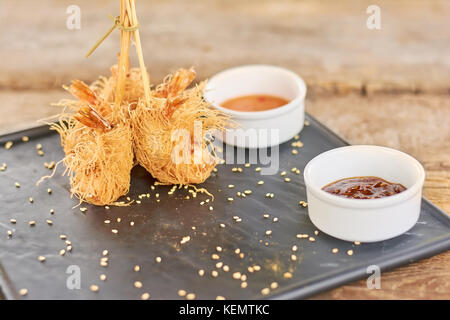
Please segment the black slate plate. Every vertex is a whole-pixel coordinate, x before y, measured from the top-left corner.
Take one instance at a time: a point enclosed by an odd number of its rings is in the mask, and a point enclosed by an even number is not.
[[[354,280],[368,277],[366,270],[369,265],[378,265],[382,271],[448,250],[450,246],[450,218],[424,198],[419,222],[407,233],[389,241],[359,245],[335,239],[322,233],[314,235],[315,228],[308,218],[307,209],[297,203],[306,198],[302,175],[296,175],[289,170],[294,167],[301,169],[318,153],[347,144],[316,121],[308,117],[311,124],[301,132],[300,138],[304,145],[298,155],[292,155],[290,142],[281,145],[279,167],[293,180],[287,184],[280,175],[262,176],[254,170],[256,165],[244,169],[242,173],[233,173],[232,168],[238,165],[218,165],[218,171],[203,186],[215,195],[215,202],[199,205],[209,197],[199,193],[195,199],[184,200],[189,191],[182,189],[168,196],[169,187],[159,186],[152,190],[153,178],[140,167],[135,167],[132,173],[131,199],[137,199],[138,194],[151,193],[151,197],[129,207],[112,207],[108,209],[83,204],[89,210],[83,214],[78,208],[72,209],[78,202],[70,198],[68,177],[61,177],[61,167],[53,178],[36,187],[34,182],[51,171],[44,167],[43,162],[57,161],[63,157],[58,136],[44,127],[37,128],[0,137],[1,146],[8,140],[16,141],[11,150],[0,149],[0,163],[7,162],[7,170],[0,174],[0,284],[7,300],[20,298],[18,291],[22,288],[28,288],[28,299],[139,299],[142,293],[149,292],[152,299],[176,299],[179,288],[194,293],[198,299],[213,299],[219,295],[232,299],[262,299],[261,290],[275,281],[280,286],[265,297],[274,298],[303,298]],[[81,289],[68,289],[66,284],[71,275],[66,272],[70,266],[80,269]],[[73,250],[60,257],[59,251],[66,248],[65,242],[58,237],[64,233],[72,243]],[[246,273],[248,288],[242,289],[240,280],[233,280],[233,272]],[[220,269],[216,278],[210,276],[219,261],[229,266],[229,273]],[[99,266],[104,249],[109,251],[109,267]],[[295,238],[300,232],[315,236],[316,242]],[[245,199],[236,196],[236,192],[250,189],[254,192]],[[290,261],[292,245],[298,245],[297,261]],[[37,156],[36,143],[43,144],[44,157]],[[259,264],[261,271],[250,273],[247,268]],[[95,293],[89,290],[91,284],[99,284],[99,291]],[[246,255],[241,259],[234,251],[238,248]],[[292,279],[283,279],[284,272],[292,272]],[[141,281],[143,286],[140,290],[134,286],[134,281]],[[190,242],[179,244],[184,236],[190,236]],[[30,141],[25,143],[20,140],[23,135],[30,136]],[[239,216],[243,222],[235,223],[232,216]],[[47,260],[42,263],[36,258],[42,254]],[[203,278],[198,275],[198,269],[206,270]],[[331,254],[331,248],[339,248],[339,254]],[[267,192],[276,194],[274,198],[265,198]],[[30,220],[36,220],[36,227],[27,225]],[[104,282],[99,280],[100,273],[108,277]],[[7,230],[13,230],[13,236],[8,240]],[[211,259],[213,252],[220,256],[219,260]],[[265,230],[273,230],[270,238],[265,235]],[[348,249],[354,249],[353,257],[346,254]],[[135,264],[142,269],[138,272],[132,271]],[[263,213],[270,213],[270,219],[263,219]],[[47,225],[46,218],[54,221],[52,226]],[[216,246],[223,247],[223,252],[216,252]],[[234,203],[227,202],[228,197],[234,197]],[[10,224],[11,218],[17,219],[17,224]],[[258,180],[264,180],[264,185],[257,186]],[[21,183],[20,189],[14,186],[15,181]],[[161,264],[155,261],[156,256],[162,258]],[[29,196],[34,197],[34,204],[28,201]],[[226,188],[230,184],[235,184],[235,189]],[[52,195],[47,194],[47,187],[52,189]],[[160,203],[156,199],[156,193],[160,194]],[[54,215],[50,215],[49,209],[55,209]],[[118,229],[117,235],[110,229]],[[278,216],[279,222],[271,221]]]

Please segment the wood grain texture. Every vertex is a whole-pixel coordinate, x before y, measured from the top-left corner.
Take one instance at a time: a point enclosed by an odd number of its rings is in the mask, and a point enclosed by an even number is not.
[[[145,59],[150,71],[153,84],[178,67],[196,66],[201,80],[227,67],[251,63],[266,63],[284,66],[300,74],[308,84],[307,111],[351,143],[356,144],[378,144],[402,150],[414,156],[425,166],[427,176],[423,195],[450,215],[450,56],[446,53],[450,52],[450,2],[445,0],[377,1],[382,11],[382,31],[370,31],[365,27],[367,6],[373,2],[344,0],[340,1],[213,0],[203,1],[173,0],[138,1],[138,12]],[[74,78],[91,82],[99,75],[107,75],[110,65],[115,63],[119,48],[117,31],[105,41],[92,57],[86,60],[83,55],[110,25],[107,15],[118,13],[118,1],[56,0],[27,1],[1,0],[0,5],[0,67],[0,99],[1,103],[0,134],[37,125],[36,120],[58,113],[58,109],[48,104],[68,96],[59,87]],[[367,290],[365,281],[358,281],[318,295],[313,299],[450,299],[450,251],[382,274],[382,290]],[[66,7],[77,3],[82,11],[82,30],[67,30],[66,25]]]

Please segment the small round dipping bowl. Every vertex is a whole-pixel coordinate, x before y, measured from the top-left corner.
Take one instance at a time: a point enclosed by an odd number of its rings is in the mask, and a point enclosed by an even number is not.
[[[227,129],[221,140],[231,145],[246,148],[264,148],[274,146],[289,140],[302,130],[304,123],[304,101],[306,93],[306,86],[304,82],[297,74],[284,68],[267,65],[248,65],[225,70],[215,75],[209,80],[204,92],[204,97],[216,108],[232,116],[233,120],[239,125],[235,128]],[[229,99],[254,94],[261,94],[277,96],[286,99],[289,103],[274,109],[263,111],[237,111],[224,108],[220,104]]]
[[[306,166],[304,172],[304,179],[307,191],[307,196],[309,216],[313,224],[323,232],[336,238],[348,241],[373,242],[385,240],[398,236],[412,228],[418,220],[421,206],[422,189],[425,177],[425,173],[422,165],[412,157],[400,151],[384,147],[365,145],[350,146],[338,148],[322,153],[311,160]],[[393,183],[399,183],[406,187],[405,191],[391,196],[375,199],[352,199],[337,196],[324,191],[323,187],[337,180],[360,176],[376,176]]]

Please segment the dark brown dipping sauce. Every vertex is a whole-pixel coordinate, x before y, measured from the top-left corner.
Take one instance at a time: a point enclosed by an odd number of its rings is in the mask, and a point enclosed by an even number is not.
[[[242,96],[234,98],[225,101],[220,105],[223,107],[231,110],[249,112],[253,112],[264,111],[277,108],[289,103],[289,101],[283,98],[275,96],[269,95],[257,94],[259,95],[252,95]]]
[[[322,190],[334,195],[347,198],[358,199],[374,199],[391,196],[402,192],[407,189],[403,185],[389,182],[379,177],[367,176],[362,177],[355,177],[342,179],[331,183],[323,187]]]

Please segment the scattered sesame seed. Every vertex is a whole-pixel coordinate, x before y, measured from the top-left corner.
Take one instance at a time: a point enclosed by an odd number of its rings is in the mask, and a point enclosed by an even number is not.
[[[116,229],[111,229],[111,232],[115,234],[119,233],[118,232],[118,230]]]
[[[228,265],[224,265],[223,268],[224,272],[229,272],[229,270],[230,270]]]
[[[221,223],[219,226],[222,228],[225,228],[225,224]]]
[[[260,172],[261,170],[261,168],[260,167],[256,167],[255,170],[255,172]]]
[[[140,270],[140,266],[139,265],[135,265],[134,267],[134,271],[137,272],[141,271]]]
[[[201,269],[198,271],[198,275],[202,277],[204,276],[205,272],[203,269]]]
[[[49,226],[53,225],[53,221],[52,220],[48,220],[47,218],[46,222]]]
[[[69,253],[70,252],[72,251],[72,246],[70,245],[68,245],[66,249]]]
[[[287,172],[285,171],[283,171],[279,174],[282,176],[286,176]]]
[[[45,262],[46,258],[43,256],[38,256],[38,260],[41,262]]]
[[[85,213],[87,210],[87,208],[85,207],[81,207],[79,210],[83,213]]]
[[[64,256],[66,252],[64,249],[62,249],[59,251],[59,255],[61,256]]]
[[[224,262],[220,262],[216,263],[216,268],[220,269],[221,267],[222,269],[223,263]]]
[[[292,180],[288,177],[287,177],[283,180],[286,182],[290,182]]]
[[[314,237],[310,237],[307,239],[311,242],[315,242],[315,238]]]
[[[217,296],[216,299],[217,300],[226,300],[225,297],[221,296]]]
[[[244,281],[245,282],[242,282],[240,286],[241,286],[241,288],[245,289],[248,285],[248,283]]]
[[[28,290],[24,288],[19,290],[19,294],[22,296],[26,296],[28,294]]]
[[[293,245],[291,249],[293,252],[297,252],[298,250],[298,246],[297,245]]]
[[[101,281],[106,281],[107,278],[105,274],[101,274],[99,278],[100,278]]]
[[[41,150],[37,150],[39,151],[37,152],[39,156],[43,156],[44,154],[45,153]]]
[[[309,126],[310,125],[310,121],[306,120],[305,119],[304,124],[305,126]]]
[[[358,241],[355,241],[354,243],[355,245],[359,245],[362,244]]]
[[[295,236],[299,239],[308,238],[309,237],[308,234],[298,234]]]
[[[235,272],[234,274],[233,272],[232,278],[237,280],[241,278],[241,273],[239,272]]]
[[[352,251],[354,250],[348,250],[347,253],[347,255],[352,256],[354,252]]]
[[[270,293],[270,289],[268,288],[264,288],[261,290],[261,294],[264,295],[268,295]]]
[[[96,285],[91,285],[90,288],[91,291],[94,292],[98,292],[99,291],[99,287]]]
[[[190,293],[186,295],[186,299],[189,300],[193,300],[197,297],[196,296],[194,293]]]
[[[235,200],[231,197],[230,197],[228,198],[227,199],[228,202],[232,202]]]
[[[162,258],[158,256],[158,257],[155,258],[155,260],[157,263],[161,263],[162,262]]]
[[[50,209],[50,214],[54,214],[54,209]]]
[[[316,236],[320,233],[319,232],[318,230],[315,230],[314,233]]]
[[[60,234],[60,239],[64,240],[67,239],[67,236],[63,234],[61,236]]]
[[[41,146],[43,145],[41,144],[40,143],[36,145],[36,149],[39,150],[40,150],[44,147]]]
[[[265,232],[266,236],[270,236],[272,233],[272,231],[270,230],[266,230]]]
[[[12,147],[14,143],[11,141],[9,141],[5,143],[5,149],[8,150],[12,148],[10,147]]]
[[[248,189],[243,192],[247,195],[253,194],[252,193],[252,191]]]
[[[222,250],[222,247],[218,246],[216,247],[216,251],[221,252],[222,252],[223,248]]]
[[[231,189],[235,187],[234,186],[233,184],[229,184],[228,187],[229,188]]]
[[[15,186],[16,188],[20,188],[21,187],[19,183],[17,182],[15,182]]]
[[[184,236],[180,242],[180,244],[182,244],[186,243],[191,240],[191,237],[189,236],[185,236],[185,238]]]
[[[285,272],[283,275],[284,278],[287,279],[291,279],[292,277],[292,273],[288,272]]]
[[[256,266],[253,266],[253,269],[256,271],[260,271],[261,269],[262,268],[258,265],[254,265]]]
[[[31,197],[29,197],[29,202],[32,203],[34,202],[34,199]]]
[[[209,211],[213,211],[214,209],[211,205],[209,208]]]
[[[186,296],[187,292],[185,290],[181,289],[179,290],[178,291],[178,296],[182,297]]]
[[[338,248],[334,248],[330,251],[334,254],[338,253],[339,249],[338,251]]]
[[[130,221],[130,226],[134,226],[135,224],[135,222],[134,221]]]
[[[10,219],[10,223],[15,224],[17,222],[16,219]]]
[[[277,289],[278,287],[278,283],[277,282],[273,282],[270,284],[270,288],[273,290]]]
[[[274,217],[273,220],[274,223],[278,222],[279,219],[276,217]]]
[[[143,293],[141,296],[141,300],[148,300],[150,298],[150,294],[148,293]]]
[[[265,181],[261,180],[257,182],[258,185],[262,185],[265,183],[263,182]]]
[[[12,237],[13,233],[11,230],[8,230],[7,233],[8,237]]]
[[[105,225],[106,224],[108,224],[112,221],[108,220],[104,220]]]
[[[34,225],[35,227],[36,222],[34,221],[29,221],[29,226],[33,227]]]
[[[217,277],[219,275],[218,272],[219,271],[213,270],[211,273],[212,277]]]
[[[292,149],[291,153],[294,155],[297,155],[298,154],[298,150],[296,149]]]
[[[142,289],[143,284],[142,286],[142,282],[138,281],[135,281],[134,284],[135,287],[140,289],[141,287]]]
[[[293,261],[297,261],[297,256],[293,254],[291,256],[291,260]]]

